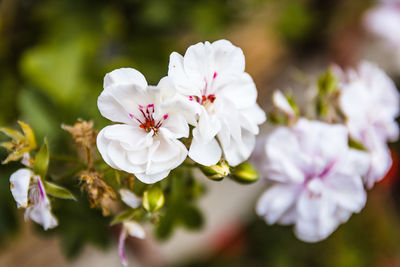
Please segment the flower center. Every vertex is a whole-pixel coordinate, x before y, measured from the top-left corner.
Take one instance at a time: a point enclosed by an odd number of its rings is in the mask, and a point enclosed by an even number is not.
[[[145,107],[141,105],[137,106],[143,118],[138,118],[133,115],[133,114],[129,113],[129,116],[139,122],[140,126],[140,129],[141,128],[147,132],[149,132],[153,131],[154,134],[156,134],[164,121],[168,118],[168,113],[164,114],[160,120],[156,121],[153,116],[155,109],[154,104],[150,104]]]
[[[197,96],[189,96],[189,100],[191,101],[195,101],[202,105],[206,107],[208,107],[214,102],[216,98],[215,94],[209,94],[207,93],[208,87],[208,83],[206,77],[204,77],[205,86],[201,93],[201,97]],[[214,72],[212,80],[211,84],[217,77],[217,72]]]

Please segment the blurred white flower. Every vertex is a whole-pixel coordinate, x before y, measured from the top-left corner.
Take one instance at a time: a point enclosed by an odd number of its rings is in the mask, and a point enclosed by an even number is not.
[[[25,213],[25,221],[29,218],[37,223],[42,225],[45,230],[56,227],[58,224],[57,220],[51,212],[50,202],[47,196],[42,182],[39,175],[35,175],[31,170],[23,168],[25,169],[20,169],[13,173],[10,178],[10,186],[11,192],[17,204],[18,208],[26,208]]]
[[[105,76],[104,83],[104,89],[98,99],[98,107],[102,115],[112,121],[122,123],[105,127],[100,132],[97,138],[97,146],[105,162],[114,168],[132,173],[140,180],[145,183],[154,183],[168,176],[169,172],[180,165],[187,156],[187,149],[178,139],[189,135],[189,127],[179,107],[179,102],[175,95],[174,88],[167,78],[162,79],[157,86],[149,86],[141,73],[134,69],[123,68],[112,71]]]
[[[141,239],[145,238],[145,232],[142,226],[136,222],[132,221],[126,221],[122,223],[122,227],[121,232],[119,238],[118,249],[121,262],[124,266],[127,266],[128,262],[126,257],[124,247],[125,249],[125,242],[127,237],[130,236],[135,237]]]
[[[366,193],[363,186],[361,176],[367,171],[369,164],[369,154],[348,148],[347,129],[341,125],[333,125],[315,121],[309,121],[305,119],[300,119],[292,128],[284,127],[279,127],[267,137],[265,146],[266,166],[264,175],[272,184],[265,192],[259,200],[256,209],[258,214],[263,217],[268,224],[278,223],[286,225],[295,223],[295,233],[299,239],[309,242],[314,242],[322,240],[329,236],[340,224],[348,220],[351,214],[362,209],[366,200]]]
[[[396,141],[399,136],[399,130],[397,122],[395,120],[399,113],[399,94],[395,85],[391,79],[379,68],[374,64],[367,62],[362,62],[357,70],[350,70],[346,72],[347,76],[340,84],[341,93],[339,99],[339,104],[342,111],[346,118],[346,124],[352,137],[363,144],[371,154],[371,165],[370,169],[365,177],[365,182],[367,187],[371,188],[375,182],[383,178],[391,165],[391,161],[390,152],[387,146],[386,142],[391,141]]]
[[[242,50],[226,40],[220,40],[213,43],[198,43],[189,47],[183,57],[175,52],[171,53],[168,75],[176,86],[178,92],[184,96],[193,113],[190,123],[194,125],[192,143],[189,150],[189,157],[200,164],[208,166],[215,165],[220,159],[223,151],[224,156],[230,165],[234,166],[244,161],[249,157],[255,146],[255,137],[259,132],[258,125],[266,120],[265,114],[256,103],[257,90],[251,76],[245,72],[245,60]]]
[[[367,12],[365,18],[365,22],[367,29],[378,36],[386,41],[393,48],[400,48],[400,0],[387,0],[383,1],[374,8]]]

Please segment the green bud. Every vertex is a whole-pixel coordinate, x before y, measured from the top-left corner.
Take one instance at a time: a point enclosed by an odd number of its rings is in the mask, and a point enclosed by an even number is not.
[[[206,177],[212,180],[216,181],[220,181],[225,177],[230,174],[229,166],[225,160],[219,160],[221,161],[217,164],[212,166],[206,166],[200,165],[200,169]]]
[[[146,210],[150,212],[154,212],[160,209],[164,204],[165,200],[163,192],[160,187],[154,186],[144,192],[143,197],[143,206]]]
[[[259,179],[259,176],[257,170],[251,165],[247,163],[242,163],[232,169],[231,178],[239,183],[248,184],[255,182]]]

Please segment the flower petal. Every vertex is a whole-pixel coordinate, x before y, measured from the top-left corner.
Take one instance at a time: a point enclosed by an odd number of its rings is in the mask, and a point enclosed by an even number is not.
[[[144,76],[138,71],[134,69],[130,68],[121,68],[113,71],[107,74],[106,75],[104,79],[104,89],[106,89],[112,86],[119,85],[130,85],[137,86],[143,89],[147,87],[147,82]]]
[[[134,209],[140,207],[142,203],[142,198],[138,197],[128,189],[120,189],[119,191],[121,198],[122,201],[127,205]]]
[[[18,208],[23,207],[21,208],[26,208],[28,204],[28,194],[31,178],[34,174],[28,169],[19,169],[11,175],[10,180],[10,184],[11,192],[14,198],[17,203]]]
[[[215,138],[211,139],[208,143],[204,143],[200,142],[197,138],[193,138],[188,154],[191,159],[200,164],[207,166],[215,165],[220,160],[222,152],[220,147],[218,143]]]

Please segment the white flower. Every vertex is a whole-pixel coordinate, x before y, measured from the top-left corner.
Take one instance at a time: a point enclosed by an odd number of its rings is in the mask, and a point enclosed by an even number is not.
[[[369,171],[365,178],[366,185],[370,188],[377,181],[383,178],[385,174],[391,166],[391,161],[390,152],[386,144],[387,141],[396,141],[399,136],[399,130],[398,125],[395,120],[399,113],[399,94],[392,80],[380,69],[376,65],[366,62],[362,62],[357,71],[353,70],[347,71],[347,76],[346,80],[341,82],[341,92],[339,100],[339,104],[342,111],[346,117],[346,124],[352,137],[363,144],[367,148],[371,154],[371,166]]]
[[[366,26],[368,30],[380,37],[384,39],[388,44],[394,48],[400,48],[400,27],[399,29],[400,21],[400,1],[395,0],[393,1],[384,1],[376,7],[371,10],[366,14],[365,21]]]
[[[367,153],[348,148],[347,129],[341,125],[332,125],[316,121],[309,121],[301,118],[292,128],[284,127],[278,128],[268,136],[265,144],[266,162],[266,171],[265,175],[272,184],[260,198],[257,205],[257,213],[261,216],[270,224],[278,223],[286,225],[295,223],[295,233],[299,239],[309,242],[314,242],[322,240],[329,236],[340,224],[348,220],[351,214],[362,209],[366,200],[366,193],[363,186],[361,177],[367,170],[369,163],[369,158]]]
[[[180,165],[187,156],[187,148],[177,139],[188,136],[189,128],[176,99],[174,89],[166,77],[156,86],[149,86],[141,73],[133,69],[124,68],[115,70],[105,76],[104,83],[104,89],[98,99],[98,107],[102,115],[112,121],[121,123],[105,127],[101,130],[97,138],[97,146],[105,162],[114,168],[132,173],[140,180],[145,183],[154,183],[168,176],[169,172]]]
[[[29,218],[37,223],[42,225],[45,230],[56,227],[58,224],[57,220],[51,212],[50,202],[47,196],[42,182],[39,176],[34,174],[31,170],[23,168],[25,169],[20,169],[13,173],[10,178],[10,184],[11,192],[17,204],[18,208],[26,208],[25,213],[25,221]]]
[[[127,235],[141,239],[145,238],[145,232],[141,225],[133,221],[124,221],[122,225],[122,229],[119,238],[118,249],[122,264],[127,267],[127,260],[124,249],[125,245],[126,238],[129,236]]]
[[[223,151],[224,156],[230,165],[234,166],[246,160],[254,149],[255,137],[259,132],[258,125],[265,121],[265,114],[256,103],[257,91],[254,83],[250,75],[244,72],[245,66],[243,51],[226,40],[220,40],[213,43],[205,42],[190,46],[183,57],[175,52],[171,53],[168,76],[174,83],[178,92],[184,96],[196,115],[189,122],[194,125],[192,143],[189,150],[189,157],[200,164],[208,166],[215,165],[220,159]]]

